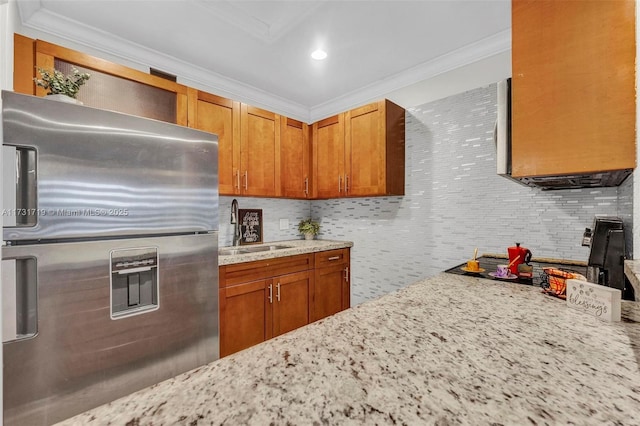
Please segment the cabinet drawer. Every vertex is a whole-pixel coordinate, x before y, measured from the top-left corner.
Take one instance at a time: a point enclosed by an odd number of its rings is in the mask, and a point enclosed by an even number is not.
[[[314,259],[313,254],[305,254],[303,255],[288,256],[257,261],[228,265],[224,265],[219,268],[221,288],[241,283],[263,279],[308,270],[314,268]]]
[[[349,251],[348,247],[343,249],[339,249],[319,252],[315,253],[315,268],[321,268],[334,265],[345,264],[349,264]]]

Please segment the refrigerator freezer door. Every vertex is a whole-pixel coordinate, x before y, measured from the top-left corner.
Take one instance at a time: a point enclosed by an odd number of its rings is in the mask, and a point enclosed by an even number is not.
[[[150,235],[192,232],[205,232],[218,229],[217,136],[189,128],[113,112],[3,91],[2,106],[3,144],[15,148],[15,170],[19,170],[17,181],[15,211],[5,213],[16,214],[16,225],[4,227],[4,241],[57,240],[71,238],[101,238],[115,236]]]
[[[4,369],[4,425],[41,425],[53,423],[212,361],[218,358],[218,301],[217,232],[207,234],[2,247],[3,262],[25,259],[34,260],[37,273],[37,334],[32,337],[3,343]],[[118,318],[111,319],[110,276],[118,273],[111,264],[115,253],[148,253],[157,252],[157,309]]]

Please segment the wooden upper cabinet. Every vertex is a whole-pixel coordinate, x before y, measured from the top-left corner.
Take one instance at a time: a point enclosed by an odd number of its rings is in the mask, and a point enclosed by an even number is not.
[[[592,1],[514,0],[512,4],[512,173],[513,177],[551,176],[631,169],[636,166],[635,143],[635,1]]]
[[[335,198],[344,196],[345,181],[345,155],[344,132],[344,114],[342,113],[335,116],[327,118],[312,125],[313,171],[313,198]]]
[[[310,198],[310,156],[309,125],[289,118],[281,117],[281,130],[280,155],[281,171],[280,175],[281,185],[281,196],[288,198]]]
[[[92,76],[79,91],[78,99],[88,106],[121,112],[183,125],[187,126],[187,87],[170,80],[117,64],[80,52],[40,40],[36,40],[14,34],[14,88],[21,93],[43,96],[47,94],[45,90],[33,84],[33,78],[41,76],[35,72],[37,68],[56,69],[66,74],[70,73],[72,65],[84,72],[89,72]]]
[[[347,112],[345,116],[346,176],[346,195],[351,196],[404,195],[404,171],[405,113],[404,109],[387,100],[382,100]]]
[[[235,195],[240,193],[240,104],[241,103],[193,89],[189,89],[189,126],[218,135],[218,168],[219,190],[220,195]]]
[[[355,197],[391,195],[404,195],[405,165],[405,113],[404,109],[387,100],[382,100],[318,122],[313,125],[313,162],[314,198]]]
[[[241,103],[241,160],[240,165],[241,179],[241,194],[248,196],[280,196],[280,115]]]

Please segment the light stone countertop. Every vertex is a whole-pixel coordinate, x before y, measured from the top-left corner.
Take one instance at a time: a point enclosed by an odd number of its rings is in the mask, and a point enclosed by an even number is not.
[[[634,288],[635,301],[640,303],[640,260],[624,260],[624,268],[625,274]]]
[[[637,302],[623,302],[623,322],[608,323],[567,307],[565,301],[541,294],[537,287],[443,273],[214,362],[62,422],[63,425],[179,425],[200,424],[233,425],[408,424],[453,425],[523,424],[640,425],[640,324],[628,318],[640,318]]]
[[[290,256],[343,248],[353,247],[353,243],[349,241],[317,240],[306,240],[300,239],[296,240],[274,241],[269,243],[231,247],[221,247],[220,250],[229,249],[239,249],[275,245],[281,245],[290,246],[290,248],[250,253],[244,253],[232,255],[219,255],[218,260],[219,266],[227,265],[286,256]]]

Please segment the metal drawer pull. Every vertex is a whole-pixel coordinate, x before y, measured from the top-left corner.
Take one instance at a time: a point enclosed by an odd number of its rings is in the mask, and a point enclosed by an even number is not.
[[[277,293],[276,295],[278,303],[280,300],[280,284],[278,281],[276,288],[277,286]]]
[[[268,300],[269,298],[269,303],[273,303],[273,291],[272,284],[269,284],[269,293]]]
[[[348,284],[349,280],[349,267],[347,266],[344,271],[345,271],[345,280]]]
[[[329,257],[327,260],[331,261],[335,260],[339,260],[340,258],[340,256],[331,256],[333,257]]]

